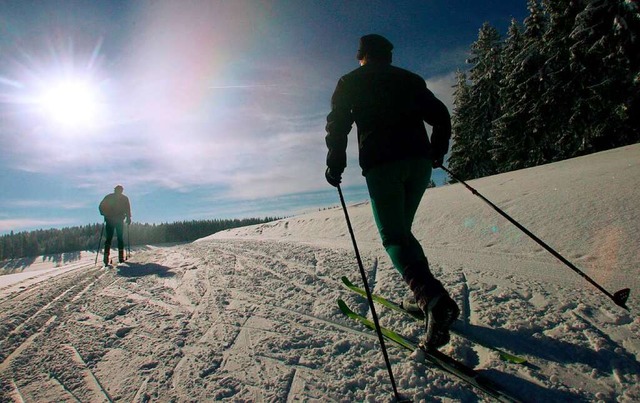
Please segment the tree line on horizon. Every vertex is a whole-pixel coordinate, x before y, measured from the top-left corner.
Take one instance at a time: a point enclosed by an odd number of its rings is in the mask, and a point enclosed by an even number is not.
[[[640,142],[640,20],[639,7],[636,1],[614,0],[527,0],[529,14],[522,23],[513,19],[504,40],[493,26],[486,22],[479,31],[478,40],[471,45],[468,72],[457,71],[454,95],[454,111],[452,115],[453,141],[448,166],[460,179],[467,180],[562,160]]]
[[[103,224],[95,224],[57,229],[41,229],[33,231],[13,232],[0,236],[0,261],[10,259],[84,251],[96,251],[101,243],[100,247],[104,246]],[[190,242],[223,230],[268,222],[280,219],[275,217],[267,217],[263,218],[223,219],[184,221],[158,224],[134,223],[125,228],[125,243],[131,246],[168,243]]]

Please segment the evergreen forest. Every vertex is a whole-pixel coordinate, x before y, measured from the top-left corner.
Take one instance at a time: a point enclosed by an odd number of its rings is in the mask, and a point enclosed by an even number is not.
[[[97,251],[99,240],[104,247],[103,224],[92,224],[83,226],[54,229],[40,230],[7,234],[0,237],[0,260],[83,251]],[[202,220],[157,224],[148,224],[134,223],[124,228],[125,247],[132,246],[154,244],[189,242],[212,234],[227,229],[258,224],[273,221],[279,218],[261,218],[232,219],[218,220]],[[115,233],[112,246],[117,245]]]
[[[528,0],[528,17],[521,22],[513,20],[504,38],[487,22],[481,27],[477,40],[471,46],[467,72],[458,71],[454,94],[453,137],[448,166],[461,180],[471,179],[562,160],[640,142],[640,20],[638,2],[625,0]]]

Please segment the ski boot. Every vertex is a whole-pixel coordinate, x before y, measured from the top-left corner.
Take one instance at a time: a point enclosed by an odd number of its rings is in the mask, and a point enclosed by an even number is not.
[[[423,313],[419,306],[418,305],[414,297],[408,296],[410,297],[405,297],[400,303],[400,307],[406,311],[410,313],[418,314],[422,314]]]
[[[405,280],[414,294],[417,306],[421,309],[425,316],[425,334],[420,344],[425,348],[438,348],[447,344],[450,339],[449,329],[453,322],[458,318],[460,311],[457,305],[444,288],[441,282],[434,278],[429,269],[427,261],[425,261],[407,266],[403,276]]]

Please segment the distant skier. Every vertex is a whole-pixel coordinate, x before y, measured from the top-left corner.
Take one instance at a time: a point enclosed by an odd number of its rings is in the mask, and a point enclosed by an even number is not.
[[[340,78],[331,100],[331,111],[327,117],[326,142],[328,148],[326,178],[332,186],[339,186],[346,163],[347,135],[356,122],[359,147],[359,162],[368,187],[373,213],[383,244],[395,267],[402,275],[414,295],[416,302],[426,317],[424,343],[429,347],[439,347],[449,342],[449,328],[461,311],[440,282],[432,274],[422,247],[411,231],[413,220],[422,197],[430,181],[432,168],[441,166],[448,150],[451,133],[450,115],[445,105],[428,89],[424,80],[416,74],[391,65],[393,44],[378,34],[362,36],[357,56],[361,66]],[[424,121],[434,128],[429,140]]]
[[[109,265],[109,257],[114,230],[117,235],[117,242],[119,254],[118,256],[121,263],[125,261],[124,254],[123,219],[129,225],[131,222],[131,212],[130,203],[128,197],[123,194],[123,185],[117,185],[114,189],[113,193],[106,195],[99,205],[99,213],[105,217],[106,229],[106,234],[104,256],[103,260],[105,265]]]

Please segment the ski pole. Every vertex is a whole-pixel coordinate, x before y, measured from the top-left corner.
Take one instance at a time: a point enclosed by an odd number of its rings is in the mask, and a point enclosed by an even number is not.
[[[128,223],[127,226],[127,261],[130,257],[131,255],[131,251],[130,232],[130,223]]]
[[[479,197],[501,215],[513,224],[558,259],[594,286],[612,300],[617,305],[627,310],[630,310],[626,305],[630,292],[629,288],[622,289],[612,294],[605,289],[599,284],[556,251],[503,211],[482,195],[475,189],[462,180],[456,177],[450,170],[443,166],[439,166],[455,180],[459,182],[463,185],[475,195]]]
[[[99,242],[98,244],[94,266],[97,265],[97,262],[101,246],[102,238],[104,232],[104,228],[105,224],[103,220],[100,236]]]
[[[371,311],[377,333],[390,379],[395,397],[398,402],[402,401],[398,392],[392,369],[387,352],[377,314],[374,305],[367,279],[357,245],[354,233],[347,210],[347,209],[340,185],[337,185],[338,192],[353,245],[357,261]]]

